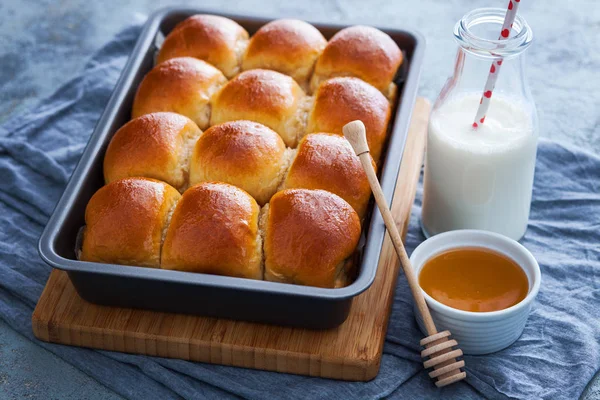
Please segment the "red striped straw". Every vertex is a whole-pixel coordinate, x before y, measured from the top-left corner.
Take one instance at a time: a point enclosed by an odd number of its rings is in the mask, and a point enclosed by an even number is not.
[[[502,63],[502,58],[498,58],[492,62],[489,73],[475,118],[473,125],[472,123],[473,128],[478,128],[479,124],[483,124],[489,107],[492,95]],[[510,35],[511,29],[516,16],[520,0],[509,0],[508,6],[501,32],[498,40],[502,40],[507,39]]]

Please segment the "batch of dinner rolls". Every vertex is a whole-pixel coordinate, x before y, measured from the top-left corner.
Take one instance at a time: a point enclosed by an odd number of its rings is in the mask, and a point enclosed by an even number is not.
[[[328,41],[314,26],[299,20],[282,19],[265,24],[251,38],[246,30],[231,19],[210,15],[195,15],[178,24],[165,40],[157,56],[157,64],[140,83],[133,103],[132,119],[115,133],[106,151],[104,162],[105,186],[96,192],[87,205],[80,260],[213,274],[329,288],[342,287],[352,282],[352,256],[358,243],[371,192],[359,160],[342,134],[343,125],[358,118],[364,122],[374,166],[378,165],[386,139],[393,104],[397,91],[393,79],[404,57],[390,36],[374,28],[359,25],[341,30]]]

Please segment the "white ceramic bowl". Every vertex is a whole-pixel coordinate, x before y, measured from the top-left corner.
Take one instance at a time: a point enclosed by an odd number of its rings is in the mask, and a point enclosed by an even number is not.
[[[418,246],[411,255],[410,259],[417,276],[427,260],[440,253],[452,249],[464,247],[479,247],[489,249],[505,255],[515,261],[526,273],[529,283],[529,290],[527,296],[519,303],[506,309],[492,312],[472,312],[456,309],[445,305],[434,299],[424,291],[423,292],[438,331],[449,330],[465,354],[475,355],[492,353],[507,347],[517,340],[522,333],[529,315],[533,301],[539,291],[541,280],[541,274],[539,266],[532,254],[519,243],[502,235],[486,231],[476,230],[457,230],[439,234],[428,239]],[[415,315],[421,331],[426,332],[419,314],[415,309]]]

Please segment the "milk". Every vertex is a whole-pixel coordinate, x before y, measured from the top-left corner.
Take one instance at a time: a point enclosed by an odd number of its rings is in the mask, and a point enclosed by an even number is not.
[[[530,208],[537,144],[537,131],[532,125],[533,118],[527,106],[513,99],[494,93],[485,121],[475,130],[471,125],[480,100],[481,93],[466,93],[443,102],[432,114],[429,126],[424,183],[424,196],[422,212],[422,227],[427,236],[455,229],[482,229],[496,232],[517,240],[526,232]]]

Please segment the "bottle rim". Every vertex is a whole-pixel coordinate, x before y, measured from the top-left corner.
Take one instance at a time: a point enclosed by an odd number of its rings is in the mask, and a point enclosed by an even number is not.
[[[530,27],[523,17],[517,14],[512,27],[511,34],[507,39],[493,39],[481,37],[473,32],[473,27],[485,24],[492,24],[497,25],[498,29],[497,31],[500,32],[506,13],[506,9],[498,8],[478,8],[464,15],[456,24],[454,30],[455,39],[462,48],[469,52],[482,57],[488,58],[509,57],[517,55],[521,53],[528,48],[532,41],[533,35]]]

